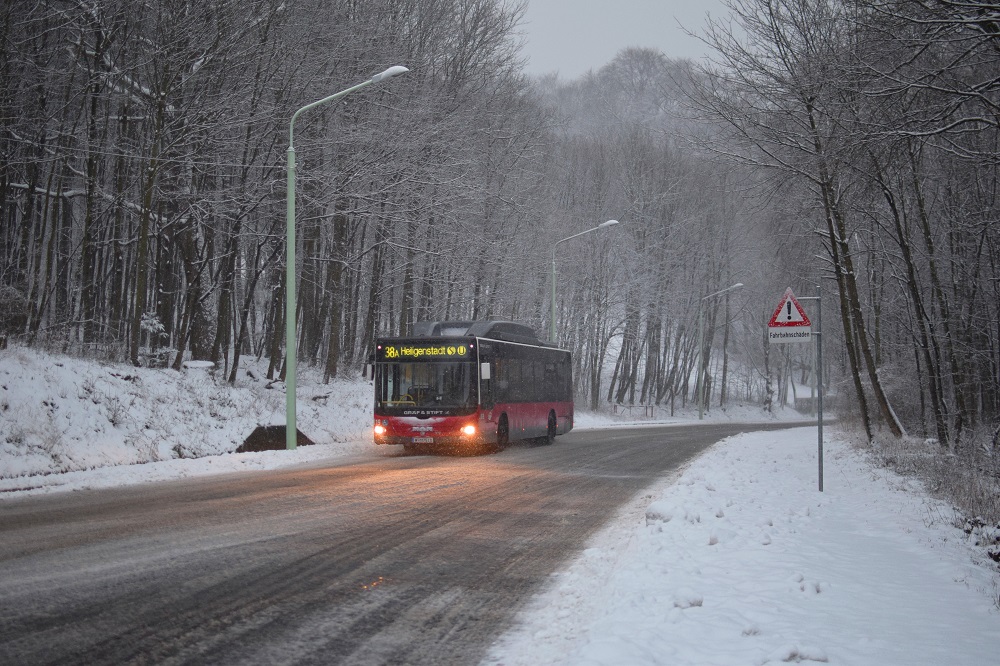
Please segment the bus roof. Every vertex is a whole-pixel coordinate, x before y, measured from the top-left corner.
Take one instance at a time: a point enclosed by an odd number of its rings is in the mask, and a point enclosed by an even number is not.
[[[535,332],[531,327],[524,324],[509,321],[493,320],[481,321],[427,321],[415,322],[412,327],[412,337],[460,337],[464,336],[484,338],[542,346],[554,346],[539,340]]]

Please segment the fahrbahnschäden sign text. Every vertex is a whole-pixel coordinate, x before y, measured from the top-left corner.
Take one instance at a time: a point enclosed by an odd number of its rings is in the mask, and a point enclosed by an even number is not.
[[[808,342],[811,338],[811,328],[807,327],[803,328],[790,328],[782,329],[768,328],[768,341],[774,343],[797,342]]]

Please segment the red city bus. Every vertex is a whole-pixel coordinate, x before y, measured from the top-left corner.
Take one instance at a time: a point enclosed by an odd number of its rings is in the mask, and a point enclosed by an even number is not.
[[[462,451],[500,451],[509,441],[536,438],[551,444],[557,435],[569,432],[573,426],[572,375],[571,352],[540,342],[531,327],[511,322],[496,321],[419,322],[413,326],[413,336],[377,339],[374,362],[375,405],[374,410],[374,443],[400,445],[409,450],[439,445]]]

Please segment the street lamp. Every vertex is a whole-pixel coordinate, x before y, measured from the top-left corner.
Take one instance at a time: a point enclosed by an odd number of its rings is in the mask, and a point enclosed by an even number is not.
[[[553,244],[552,249],[551,303],[550,339],[552,343],[556,343],[556,246],[561,243],[602,228],[618,224],[620,221],[612,219],[602,223],[595,227],[578,233],[566,238],[560,240]]]
[[[699,305],[699,318],[698,322],[699,336],[699,355],[698,372],[696,380],[696,392],[698,403],[698,414],[699,420],[703,420],[705,383],[702,378],[703,372],[708,369],[703,366],[706,359],[704,352],[705,338],[703,320],[703,307],[706,300],[736,289],[743,287],[743,283],[737,283],[726,288],[703,297]]]
[[[287,152],[287,195],[286,218],[287,235],[286,244],[286,449],[295,449],[297,444],[296,405],[296,344],[295,245],[295,173],[294,124],[300,114],[317,106],[334,101],[371,84],[377,83],[409,71],[406,67],[396,65],[391,67],[361,83],[309,104],[298,109],[291,118],[289,130],[289,144]]]

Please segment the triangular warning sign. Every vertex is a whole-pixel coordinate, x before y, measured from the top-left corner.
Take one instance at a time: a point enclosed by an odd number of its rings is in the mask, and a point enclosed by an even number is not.
[[[767,327],[809,327],[811,323],[801,306],[796,299],[791,288],[787,288],[779,304],[768,323]]]

